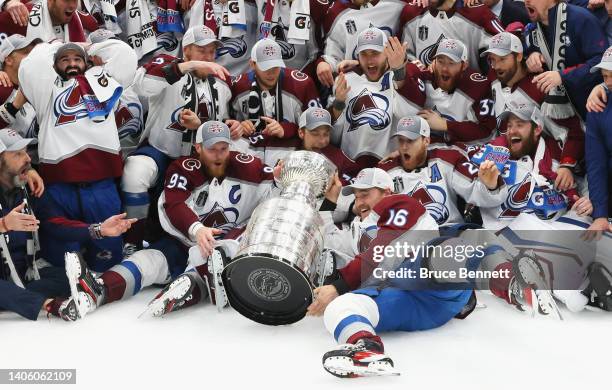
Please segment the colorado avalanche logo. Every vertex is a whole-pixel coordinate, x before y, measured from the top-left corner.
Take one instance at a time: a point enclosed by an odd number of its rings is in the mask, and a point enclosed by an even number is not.
[[[426,186],[421,183],[419,183],[408,195],[419,201],[426,209],[430,215],[436,222],[438,225],[442,225],[448,220],[450,213],[446,204],[447,195],[443,188],[432,185]]]
[[[526,208],[531,197],[532,189],[532,179],[531,174],[527,174],[521,183],[509,187],[508,196],[505,201],[501,206],[503,210],[499,216],[499,218],[513,218],[519,215]]]
[[[128,138],[138,139],[142,133],[143,129],[142,116],[142,108],[140,104],[136,103],[130,103],[126,106],[122,104],[115,112],[115,120],[120,139]]]
[[[56,98],[53,105],[54,113],[57,118],[55,125],[60,126],[67,123],[71,123],[77,120],[88,117],[87,109],[82,100],[75,82],[71,87],[61,92]]]
[[[205,226],[206,226],[222,230],[226,232],[237,226],[237,222],[239,215],[238,209],[232,207],[224,208],[216,202],[215,203],[209,212],[205,214],[200,217],[200,222]]]
[[[433,44],[429,46],[428,46],[421,51],[418,57],[419,61],[425,65],[429,65],[432,63],[434,56],[436,53],[438,46],[443,39],[445,39],[445,38],[444,34],[441,34],[437,41]]]
[[[158,47],[162,47],[166,52],[172,52],[178,48],[179,42],[172,32],[165,32],[156,36]]]
[[[275,39],[281,48],[282,58],[285,60],[290,59],[294,57],[296,53],[294,45],[287,42],[286,35],[285,31],[288,31],[288,27],[285,27],[279,19],[277,24],[271,29],[271,34]]]
[[[246,54],[247,50],[247,44],[242,36],[237,38],[222,38],[223,45],[215,51],[218,58],[224,55],[229,54],[233,58],[240,58]]]
[[[368,125],[371,129],[376,131],[385,129],[389,126],[391,119],[388,112],[389,106],[389,101],[387,97],[381,94],[373,93],[364,88],[358,96],[350,100],[345,111],[347,121],[350,125],[349,132],[355,130],[361,126]]]

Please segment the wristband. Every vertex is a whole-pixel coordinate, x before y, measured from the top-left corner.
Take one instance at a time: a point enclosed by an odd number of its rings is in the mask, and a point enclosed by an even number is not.
[[[394,80],[399,81],[401,81],[405,79],[406,75],[406,70],[404,66],[400,67],[402,68],[392,70],[394,76]]]
[[[16,110],[13,104],[9,102],[4,104],[0,106],[0,121],[2,121],[8,124],[8,125],[12,124],[15,120],[15,115],[16,114],[18,110]],[[16,113],[14,114],[11,112],[15,112]]]
[[[337,110],[339,111],[343,111],[345,109],[346,105],[346,103],[344,102],[338,101],[340,100],[335,99],[332,104],[332,107]]]
[[[95,223],[97,224],[92,224],[88,227],[89,233],[92,239],[97,240],[103,239],[104,237],[102,236],[101,229],[101,224],[99,223]]]

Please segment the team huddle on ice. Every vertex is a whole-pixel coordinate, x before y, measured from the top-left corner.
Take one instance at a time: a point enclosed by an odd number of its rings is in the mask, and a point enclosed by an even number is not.
[[[324,252],[317,260],[331,271],[313,293],[307,315],[323,315],[325,326],[341,346],[323,355],[323,368],[339,377],[398,374],[378,334],[386,331],[435,329],[454,318],[464,319],[476,308],[476,289],[489,291],[505,302],[531,314],[561,318],[560,303],[572,312],[588,308],[612,311],[611,253],[612,113],[609,91],[612,86],[612,1],[509,0],[385,0],[86,0],[0,0],[0,276],[0,308],[35,321],[41,312],[69,321],[81,320],[103,305],[128,298],[151,285],[161,289],[142,314],[160,316],[209,300],[220,309],[230,305],[220,273],[236,256],[250,218],[258,205],[281,194],[283,162],[297,150],[323,155],[337,170],[315,205],[323,222]],[[553,242],[521,235],[520,231],[538,231],[550,238],[555,232],[580,231],[578,243],[567,244],[563,259],[574,256],[583,268],[575,284],[560,284],[535,247]],[[486,243],[480,250],[460,258],[431,254],[391,255],[380,249],[406,243],[453,247]],[[598,257],[585,255],[581,245],[597,247]],[[280,288],[274,280],[263,280],[266,289]]]

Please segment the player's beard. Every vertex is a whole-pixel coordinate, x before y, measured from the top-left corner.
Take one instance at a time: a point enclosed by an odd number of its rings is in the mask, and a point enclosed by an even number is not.
[[[72,66],[68,67],[62,71],[58,70],[58,74],[65,80],[68,80],[80,75],[83,75],[85,72],[85,70],[75,66]]]
[[[512,138],[517,136],[510,137],[509,133],[506,134],[507,142],[509,146],[510,152],[512,159],[517,160],[524,156],[531,155],[534,151],[537,145],[537,141],[535,137],[535,129],[532,128],[528,136],[520,140],[520,146],[516,147],[516,144],[512,142]]]
[[[204,164],[206,174],[210,177],[221,178],[225,176],[226,169],[228,164],[228,160],[225,160],[221,162],[215,162]]]
[[[507,85],[508,83],[514,76],[518,71],[519,63],[517,59],[515,59],[513,64],[511,68],[507,70],[505,70],[501,72],[496,70],[495,72],[496,74],[497,79],[503,84],[501,85]]]
[[[400,150],[400,159],[403,169],[407,171],[411,171],[422,165],[426,159],[427,153],[426,146],[424,146],[423,149],[418,150],[415,154],[405,153]]]
[[[453,91],[458,81],[462,74],[461,72],[454,76],[448,75],[442,75],[440,71],[435,71],[434,74],[437,87],[449,93]]]
[[[363,73],[365,74],[367,79],[374,82],[379,80],[384,74],[387,68],[387,64],[386,62],[381,64],[377,67],[376,66],[372,67],[365,65],[362,66]]]

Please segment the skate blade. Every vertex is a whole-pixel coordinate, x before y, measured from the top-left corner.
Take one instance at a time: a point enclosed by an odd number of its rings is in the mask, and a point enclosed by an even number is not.
[[[326,370],[333,371],[338,375],[349,377],[353,377],[390,376],[399,376],[402,374],[393,367],[387,364],[375,365],[377,364],[371,364],[368,366],[355,366],[351,363],[342,364],[342,360],[334,362],[333,364],[325,364],[324,367]]]
[[[84,310],[81,309],[81,305],[77,287],[78,283],[78,275],[80,275],[82,270],[80,268],[80,262],[78,258],[75,254],[70,252],[65,252],[65,269],[68,281],[72,299],[75,303],[77,314],[79,318],[83,318]]]

